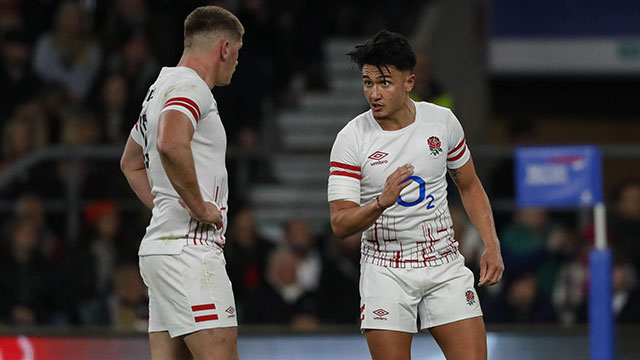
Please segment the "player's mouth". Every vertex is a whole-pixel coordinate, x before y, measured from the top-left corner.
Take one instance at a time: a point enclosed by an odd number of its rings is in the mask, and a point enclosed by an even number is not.
[[[381,103],[372,103],[371,105],[371,109],[375,112],[377,112],[382,110],[383,106]]]

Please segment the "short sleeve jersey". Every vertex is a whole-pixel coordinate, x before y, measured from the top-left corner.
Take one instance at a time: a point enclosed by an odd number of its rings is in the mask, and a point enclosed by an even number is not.
[[[385,210],[372,226],[363,232],[361,246],[362,261],[387,267],[419,267],[434,266],[452,261],[459,256],[458,244],[454,237],[453,225],[448,208],[446,170],[460,168],[471,158],[461,124],[449,109],[425,102],[415,102],[416,112],[415,121],[406,127],[395,131],[384,131],[373,117],[372,112],[368,111],[351,120],[338,134],[333,146],[330,159],[330,174],[328,182],[328,201],[345,200],[364,204],[379,196],[389,175],[401,166],[410,163],[414,166],[414,173],[410,178],[413,182],[402,191],[396,203]]]
[[[140,246],[139,255],[172,254],[179,254],[185,245],[197,245],[223,247],[225,242],[224,234],[227,226],[227,209],[228,187],[227,173],[225,165],[226,147],[226,134],[217,109],[217,105],[209,87],[195,71],[187,67],[164,67],[143,100],[141,114],[130,134],[134,141],[143,147],[144,159],[148,178],[154,198],[154,206],[151,220]],[[171,184],[162,165],[157,148],[158,123],[162,113],[169,110],[179,111],[189,119],[194,128],[191,146],[198,183],[204,200],[214,202],[222,212],[224,225],[219,231],[211,224],[204,224],[190,217],[186,210],[178,202],[179,196]]]

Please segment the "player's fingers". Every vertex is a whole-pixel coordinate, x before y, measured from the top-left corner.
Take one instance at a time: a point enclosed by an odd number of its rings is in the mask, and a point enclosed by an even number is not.
[[[413,180],[408,179],[410,180],[409,181],[405,181],[398,185],[399,189],[401,190],[405,188],[411,184]]]
[[[496,268],[493,266],[488,265],[487,268],[485,275],[484,280],[482,285],[485,286],[489,285],[493,285],[495,282]]]
[[[486,261],[482,258],[481,257],[480,266],[480,276],[478,285],[481,286],[483,286],[486,280],[485,276],[486,274]]]

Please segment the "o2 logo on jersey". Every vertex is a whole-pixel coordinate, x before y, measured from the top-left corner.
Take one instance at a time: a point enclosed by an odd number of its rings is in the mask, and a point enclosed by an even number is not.
[[[423,179],[418,176],[411,176],[402,182],[412,181],[416,182],[419,186],[419,194],[418,198],[414,201],[410,202],[403,200],[402,196],[399,196],[397,200],[397,204],[406,207],[410,207],[415,206],[419,204],[424,200],[428,200],[428,203],[426,207],[427,210],[434,208],[433,201],[435,200],[434,196],[430,194],[426,196],[426,183]]]

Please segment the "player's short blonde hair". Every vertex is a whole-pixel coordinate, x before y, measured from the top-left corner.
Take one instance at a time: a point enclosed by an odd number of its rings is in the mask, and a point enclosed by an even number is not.
[[[184,45],[185,49],[193,46],[195,38],[200,35],[208,35],[218,33],[226,33],[239,42],[244,34],[244,28],[236,16],[227,10],[217,6],[201,6],[192,11],[185,20],[184,25]]]

